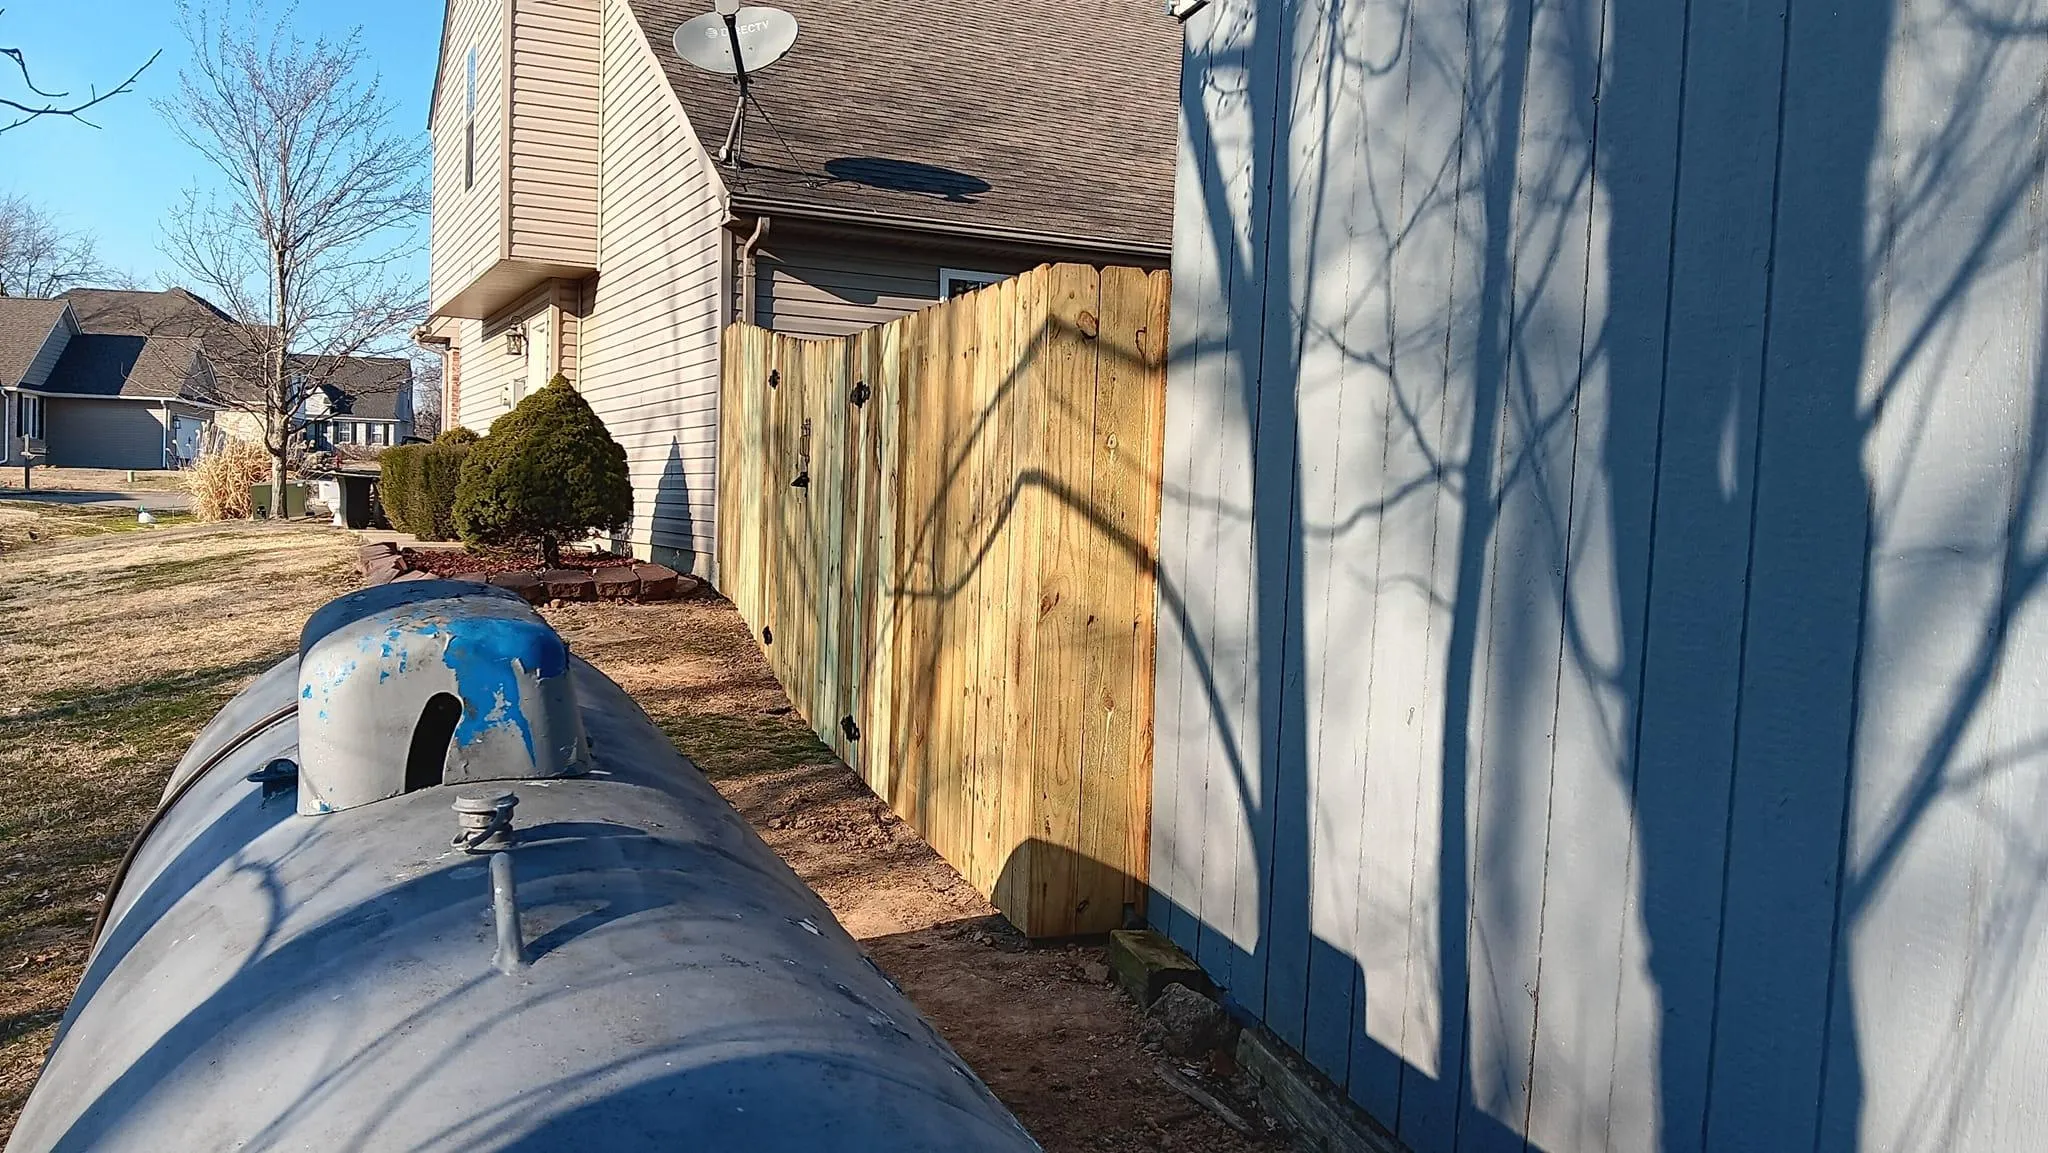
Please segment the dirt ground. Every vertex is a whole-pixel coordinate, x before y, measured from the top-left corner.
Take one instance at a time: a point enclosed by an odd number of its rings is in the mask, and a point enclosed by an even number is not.
[[[1110,1150],[1228,1151],[1285,1148],[1277,1139],[1248,1140],[1171,1085],[1158,1072],[1163,1058],[1146,1048],[1137,1007],[1104,979],[1100,941],[1032,946],[821,743],[794,713],[731,605],[705,598],[676,605],[573,605],[546,611],[572,647],[626,687],[813,890],[1051,1153]],[[1203,1070],[1175,1068],[1221,1096],[1227,1089]]]
[[[251,677],[291,651],[300,625],[315,606],[353,586],[351,538],[325,527],[222,525],[127,531],[126,521],[53,524],[63,508],[15,509],[13,547],[0,557],[0,1143],[5,1141],[82,969],[91,922],[114,866],[195,731]],[[1136,1007],[1102,979],[1100,943],[1030,946],[815,738],[795,715],[730,605],[711,599],[656,605],[574,605],[546,611],[574,648],[622,683],[810,885],[1049,1151],[1278,1149],[1276,1140],[1247,1141],[1160,1076],[1161,1057],[1145,1048]]]

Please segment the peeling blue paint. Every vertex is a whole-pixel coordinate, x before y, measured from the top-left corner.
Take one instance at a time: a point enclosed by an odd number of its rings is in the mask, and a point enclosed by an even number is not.
[[[444,660],[455,677],[457,696],[463,701],[464,714],[455,731],[457,745],[468,748],[495,727],[510,724],[519,730],[531,761],[539,761],[530,724],[523,710],[522,687],[529,676],[543,681],[564,675],[567,667],[567,647],[560,637],[545,626],[529,621],[475,618],[450,631]]]

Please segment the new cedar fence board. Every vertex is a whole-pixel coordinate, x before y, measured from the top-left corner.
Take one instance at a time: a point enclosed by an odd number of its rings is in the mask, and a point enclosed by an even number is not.
[[[1150,821],[1155,583],[1168,274],[1123,268],[1051,265],[848,338],[803,340],[737,324],[725,332],[719,542],[722,582],[791,698],[815,731],[1012,922],[1032,937],[1064,936],[1116,929],[1145,901]]]

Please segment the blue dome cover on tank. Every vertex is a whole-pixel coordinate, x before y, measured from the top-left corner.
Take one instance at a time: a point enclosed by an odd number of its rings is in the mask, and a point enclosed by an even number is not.
[[[298,697],[301,750],[299,809],[304,814],[331,812],[446,783],[555,777],[580,772],[587,759],[586,742],[573,700],[566,644],[524,600],[500,588],[456,581],[414,581],[386,585],[345,596],[316,612],[301,635]]]

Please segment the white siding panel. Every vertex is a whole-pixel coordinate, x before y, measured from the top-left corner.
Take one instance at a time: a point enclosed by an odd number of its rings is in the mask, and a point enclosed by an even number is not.
[[[1681,5],[1564,1],[1213,0],[1187,22],[1162,522],[1151,914],[1229,993],[1420,1153],[1546,1150],[2026,1150],[2038,1147],[2048,1039],[2048,738],[2039,697],[2048,673],[2048,118],[2048,49],[2033,0],[2002,13],[1928,3]],[[829,275],[765,285],[781,301],[883,306],[882,278]]]
[[[512,62],[513,100],[510,111],[511,155],[509,254],[510,258],[588,267],[596,263],[599,149],[598,133],[601,23],[598,0],[513,0]]]
[[[624,0],[605,0],[601,134],[602,191],[598,229],[600,274],[587,321],[580,327],[582,390],[628,453],[635,485],[635,517],[628,536],[633,550],[709,576],[715,541],[716,416],[719,386],[718,336],[725,314],[723,207],[717,179]]]
[[[438,307],[485,272],[502,257],[503,199],[503,104],[507,93],[503,27],[505,0],[457,0],[441,45],[440,86],[432,128],[433,162],[430,282],[432,302]],[[477,61],[473,182],[465,184],[468,59],[474,49]]]

